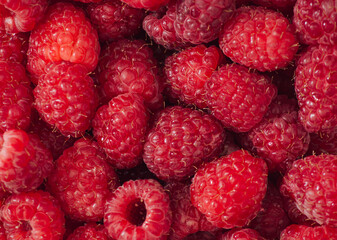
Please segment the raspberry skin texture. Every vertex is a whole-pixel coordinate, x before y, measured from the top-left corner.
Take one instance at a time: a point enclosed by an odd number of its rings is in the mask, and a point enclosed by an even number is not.
[[[92,25],[82,9],[76,7],[70,3],[61,2],[49,6],[49,7],[45,16],[33,30],[30,35],[29,42],[27,69],[32,74],[32,80],[36,85],[39,77],[46,71],[47,64],[64,61],[83,64],[86,68],[88,73],[95,69],[99,59],[100,48],[97,31],[95,29]]]
[[[0,209],[1,217],[7,236],[7,240],[30,239],[38,239],[61,240],[65,231],[64,224],[65,222],[64,215],[60,208],[56,199],[46,192],[40,190],[38,191],[15,194],[9,197],[3,204]]]
[[[223,65],[218,71],[214,72],[209,80],[205,84],[207,99],[207,104],[212,114],[221,121],[225,128],[227,128],[235,132],[246,132],[250,130],[258,123],[262,120],[264,115],[268,109],[269,105],[277,94],[277,89],[268,78],[258,73],[252,72],[246,67],[235,64]]]
[[[23,63],[21,64],[25,65],[26,64],[27,58],[26,53],[28,49],[28,47],[29,33],[18,33],[10,34],[0,30],[0,60]]]
[[[297,62],[297,67],[295,73],[295,89],[300,109],[299,114],[299,119],[306,130],[311,133],[315,132],[324,131],[322,132],[331,131],[337,127],[337,104],[337,91],[335,90],[337,85],[337,72],[335,71],[337,60],[337,46],[326,46],[321,45],[317,46],[311,46],[303,53]]]
[[[236,227],[241,227],[246,225],[259,213],[267,188],[267,181],[268,171],[266,163],[262,159],[254,157],[244,150],[240,150],[206,164],[201,168],[198,169],[192,180],[190,190],[192,203],[201,213],[205,214],[207,220],[217,227],[229,229]]]
[[[98,97],[93,80],[87,75],[87,70],[83,65],[66,62],[62,62],[58,64],[53,64],[48,67],[48,73],[41,76],[39,83],[33,91],[35,98],[34,106],[37,110],[44,121],[58,129],[65,136],[79,137],[84,135],[85,131],[91,127],[91,121],[95,114],[96,109],[98,106]]]
[[[112,99],[108,104],[101,107],[97,110],[93,123],[93,133],[98,143],[104,150],[109,157],[108,161],[115,167],[120,169],[131,168],[136,166],[141,163],[144,143],[145,141],[145,136],[148,126],[148,119],[149,117],[142,98],[138,94],[125,93],[127,94],[122,94]]]
[[[140,31],[145,14],[144,10],[133,8],[125,4],[118,0],[108,1],[110,0],[105,0],[98,3],[93,3],[88,5],[86,9],[89,15],[92,24],[96,27],[99,37],[100,41],[110,41],[119,39],[123,38],[127,38],[131,37]]]
[[[177,98],[184,103],[194,105],[200,108],[206,108],[206,96],[204,85],[214,72],[222,60],[222,54],[220,49],[215,46],[207,47],[204,45],[198,45],[198,46],[189,48],[168,57],[165,61],[165,65],[166,87],[173,98]]]
[[[162,240],[167,239],[168,232],[169,232],[172,219],[172,215],[170,207],[170,201],[169,196],[162,186],[156,181],[152,179],[146,179],[142,180],[131,180],[126,182],[115,190],[112,194],[111,198],[107,200],[105,209],[104,224],[112,238],[122,240],[136,240],[140,239],[147,240]]]
[[[53,161],[51,153],[41,142],[37,135],[29,134],[22,130],[13,129],[7,131],[0,135],[0,180],[4,185],[5,189],[12,193],[17,193],[30,191],[34,190],[40,186],[45,178],[47,178],[53,169]]]
[[[174,23],[174,28],[176,32],[177,36],[183,40],[183,42],[188,42],[194,44],[208,43],[218,38],[220,31],[227,20],[231,18],[235,8],[235,1],[231,0],[205,0],[201,1],[191,0],[178,0],[176,7],[176,17]]]
[[[164,6],[168,4],[170,0],[120,0],[123,2],[127,4],[132,7],[137,8],[143,9],[151,11],[155,11]]]
[[[320,0],[316,1],[312,0],[297,0],[294,9],[294,13],[293,22],[296,28],[297,33],[301,42],[305,44],[312,45],[322,44],[325,45],[337,45],[337,29],[336,25],[337,17],[337,5],[336,1],[332,0]]]
[[[67,240],[89,240],[93,239],[98,240],[112,240],[108,235],[106,228],[105,229],[104,225],[93,223],[89,223],[85,225],[77,228],[76,228],[72,234],[68,236]]]
[[[191,176],[194,172],[196,167],[205,161],[211,161],[221,153],[223,147],[223,143],[225,139],[225,132],[220,122],[215,119],[211,116],[198,110],[195,110],[178,106],[168,107],[159,113],[153,127],[148,133],[144,147],[143,159],[149,170],[155,174],[160,179],[165,181],[174,180],[182,180]]]
[[[294,224],[289,226],[281,233],[280,240],[296,240],[300,239],[311,240],[318,240],[333,239],[337,239],[337,229],[333,227],[326,226],[308,227],[310,226],[298,225]]]
[[[299,45],[295,33],[294,28],[290,23],[288,19],[284,17],[281,13],[261,7],[247,6],[249,7],[242,7],[236,10],[234,16],[225,24],[219,37],[219,45],[224,54],[235,62],[251,68],[256,69],[262,72],[269,71],[273,71],[285,67],[293,60],[294,56],[298,49]]]
[[[256,230],[248,228],[243,228],[245,229],[233,229],[223,234],[219,240],[234,240],[238,239],[243,240],[265,240]]]
[[[25,69],[20,63],[0,60],[0,83],[1,87],[0,94],[0,132],[3,132],[9,129],[22,129],[24,130],[28,128],[31,121],[31,113],[33,101],[33,96],[29,78],[26,75]]]
[[[284,177],[280,190],[282,194],[289,197],[294,200],[298,209],[310,219],[315,221],[319,224],[335,227],[337,226],[337,221],[336,206],[330,203],[337,202],[337,191],[335,182],[337,181],[337,156],[333,155],[321,155],[317,156],[313,155],[298,160],[294,162],[291,168]]]

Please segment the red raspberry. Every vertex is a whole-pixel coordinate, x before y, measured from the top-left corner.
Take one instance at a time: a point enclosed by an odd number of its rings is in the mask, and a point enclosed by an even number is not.
[[[308,153],[311,154],[315,155],[326,154],[332,154],[337,155],[337,130],[332,130],[334,131],[322,132],[314,133],[310,134],[310,143]]]
[[[102,147],[109,157],[108,161],[114,166],[118,168],[132,168],[139,164],[141,160],[147,127],[148,116],[142,98],[136,94],[126,93],[127,94],[122,94],[112,99],[108,104],[101,107],[97,110],[96,115],[93,121],[93,133],[99,144]]]
[[[34,191],[10,196],[4,203],[1,208],[1,216],[7,236],[7,240],[30,239],[38,239],[61,240],[65,231],[64,224],[65,221],[63,212],[61,211],[57,202],[48,192],[38,191]]]
[[[211,116],[200,111],[178,106],[168,107],[158,114],[157,119],[153,127],[148,134],[144,147],[143,160],[151,172],[155,173],[157,177],[163,180],[181,180],[193,174],[196,166],[200,165],[202,162],[211,160],[219,155],[221,151],[225,137],[225,131],[219,122]]]
[[[242,227],[249,223],[258,213],[267,189],[267,179],[268,171],[266,163],[262,159],[251,156],[247,151],[239,150],[212,162],[208,163],[203,167],[198,169],[192,181],[190,190],[192,204],[202,213],[206,215],[207,220],[217,227],[229,229],[235,227]]]
[[[112,194],[111,198],[107,200],[106,205],[104,219],[104,224],[108,231],[110,236],[115,239],[134,240],[138,239],[147,240],[163,240],[167,238],[171,223],[171,215],[169,195],[165,191],[161,185],[156,181],[151,179],[139,180],[126,182],[115,190]]]
[[[329,131],[337,127],[337,115],[335,114],[337,110],[337,72],[335,71],[337,60],[337,46],[326,46],[321,45],[309,47],[298,60],[295,74],[295,89],[300,109],[299,116],[300,121],[308,132]]]
[[[38,78],[46,71],[47,64],[56,62],[65,61],[75,63],[81,63],[86,67],[87,73],[95,69],[97,64],[100,50],[100,47],[96,30],[92,27],[90,21],[86,18],[85,13],[82,9],[76,7],[70,3],[61,2],[49,6],[48,10],[43,20],[35,27],[31,33],[29,41],[29,48],[27,53],[28,57],[27,69],[33,76],[32,82],[37,83]]]
[[[58,199],[64,211],[70,218],[83,221],[98,221],[103,218],[104,210],[104,205],[109,193],[117,188],[118,182],[117,176],[112,167],[107,164],[105,155],[96,142],[81,138],[75,142],[74,146],[69,148],[64,151],[61,157],[56,160],[55,165],[55,169],[48,179],[48,187],[53,195]]]
[[[273,71],[277,69],[286,67],[293,58],[298,49],[299,45],[296,38],[294,30],[288,19],[278,12],[260,7],[248,6],[250,7],[242,7],[236,10],[234,17],[229,20],[224,26],[219,38],[219,44],[224,54],[233,60],[233,61],[254,69],[261,71]]]
[[[233,229],[223,234],[219,240],[238,240],[236,239],[245,240],[266,240],[262,237],[261,237],[259,233],[255,230],[247,228],[243,229]]]
[[[0,221],[0,240],[7,240],[7,238],[4,226],[3,225],[2,221]]]
[[[23,33],[9,34],[4,31],[0,31],[0,59],[6,61],[19,62],[25,65],[27,57],[26,54],[28,47],[28,45],[29,33]]]
[[[27,78],[25,68],[19,63],[0,60],[0,87],[1,85],[0,94],[0,132],[3,132],[7,130],[16,128],[21,129],[27,129],[30,123],[31,107],[32,109],[33,99],[32,90],[30,86],[30,80]]]
[[[53,160],[50,151],[44,146],[36,135],[28,134],[21,130],[12,129],[14,130],[9,130],[0,135],[0,180],[4,185],[7,190],[13,193],[25,192],[33,190],[40,186],[44,179],[50,174],[53,169]]]
[[[91,22],[96,28],[98,32],[99,37],[101,41],[113,40],[130,37],[137,33],[141,28],[142,21],[145,16],[145,12],[142,10],[133,8],[125,4],[118,0],[105,0],[95,4],[88,4],[87,11],[91,20]]]
[[[253,128],[258,123],[261,121],[277,91],[276,87],[272,84],[269,79],[260,74],[250,71],[246,67],[234,64],[229,65],[225,65],[212,75],[205,85],[207,97],[207,104],[210,109],[212,114],[223,123],[224,126],[236,132],[246,132]]]
[[[171,97],[176,98],[185,103],[195,105],[200,108],[206,108],[205,90],[204,87],[206,81],[210,78],[212,74],[217,68],[222,59],[223,56],[220,50],[216,46],[207,47],[203,45],[198,45],[198,46],[186,49],[167,58],[165,62],[166,85],[169,90]]]
[[[120,0],[123,2],[131,6],[131,7],[144,9],[152,11],[156,11],[157,10],[161,7],[167,5],[170,0]]]
[[[280,117],[284,114],[288,113],[289,114],[295,111],[298,111],[299,109],[297,104],[297,100],[294,98],[289,98],[285,95],[277,95],[275,99],[271,102],[267,111],[264,116],[264,118],[267,118]]]
[[[83,135],[85,131],[89,129],[97,107],[98,105],[98,97],[94,87],[93,80],[88,76],[86,68],[81,64],[76,64],[68,62],[62,62],[58,64],[52,64],[47,68],[48,72],[46,74],[42,75],[37,86],[34,90],[35,102],[35,106],[43,120],[60,130],[60,132],[66,136],[78,137]]]
[[[299,225],[293,224],[288,227],[281,233],[280,240],[296,240],[300,239],[311,240],[316,240],[337,239],[337,228],[326,226],[308,227],[310,226]]]
[[[68,236],[67,240],[94,240],[92,239],[99,240],[111,240],[111,239],[108,235],[106,228],[102,225],[94,223],[89,223],[87,224],[79,227],[75,229],[75,230],[72,234]]]
[[[300,41],[306,44],[314,45],[316,44],[337,45],[337,29],[336,25],[337,17],[337,5],[335,0],[297,0],[294,9],[294,14],[293,21],[299,36]]]
[[[103,50],[100,59],[98,69],[98,79],[103,90],[106,95],[106,103],[112,98],[124,93],[136,93],[142,96],[146,105],[151,109],[157,109],[162,107],[163,103],[163,99],[161,94],[162,90],[162,82],[159,68],[156,59],[154,58],[152,49],[148,46],[146,42],[142,40],[132,40],[122,39],[107,46],[107,48]]]
[[[324,155],[316,156],[312,155],[295,161],[290,169],[283,179],[283,183],[281,187],[281,193],[286,196],[288,196],[295,201],[296,205],[301,212],[311,219],[322,225],[323,224],[335,227],[337,226],[337,206],[334,204],[330,204],[337,201],[337,186],[333,183],[337,181],[337,156],[333,155]]]

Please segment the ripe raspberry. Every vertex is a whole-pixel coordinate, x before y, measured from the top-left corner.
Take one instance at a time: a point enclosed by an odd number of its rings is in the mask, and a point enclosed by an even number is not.
[[[294,30],[288,19],[278,12],[260,7],[248,6],[250,7],[242,7],[236,10],[235,14],[224,26],[219,38],[219,44],[224,54],[233,60],[233,61],[254,69],[264,72],[265,71],[273,71],[277,69],[286,67],[293,58],[298,49],[299,44],[296,38]]]
[[[330,203],[337,202],[337,189],[335,183],[337,180],[337,156],[333,155],[324,155],[316,156],[312,155],[298,160],[293,163],[292,167],[284,177],[281,189],[282,194],[289,197],[294,200],[298,209],[310,219],[315,220],[317,223],[337,227],[337,206]]]
[[[53,169],[53,160],[50,151],[44,146],[36,135],[28,134],[21,130],[12,129],[14,130],[9,130],[0,135],[0,180],[4,185],[6,189],[12,193],[27,192],[35,189],[40,186],[44,179],[50,174]]]
[[[156,181],[151,179],[139,180],[126,182],[115,190],[112,194],[111,198],[107,200],[106,205],[104,219],[104,224],[108,231],[110,236],[115,239],[122,239],[127,240],[136,239],[151,240],[166,239],[171,226],[171,215],[169,195],[165,191],[161,185]]]
[[[93,240],[91,239],[100,240],[109,240],[111,239],[108,235],[106,228],[102,225],[94,223],[89,223],[85,225],[77,228],[75,230],[72,234],[68,236],[67,240]]]
[[[4,31],[0,31],[0,60],[16,62],[19,62],[25,65],[27,57],[26,54],[28,47],[28,45],[29,33],[23,33],[9,34]]]
[[[308,153],[311,154],[315,155],[326,154],[332,154],[337,155],[337,130],[333,130],[333,131],[314,133],[310,134],[310,143]]]
[[[7,240],[30,239],[38,239],[61,240],[65,231],[64,226],[64,213],[61,211],[57,202],[49,193],[40,190],[32,192],[22,193],[11,196],[5,201],[0,210],[1,216],[7,236]]]
[[[86,67],[87,73],[95,69],[97,64],[100,50],[100,47],[96,30],[92,27],[90,21],[86,18],[85,13],[82,9],[76,7],[70,3],[61,2],[49,6],[49,7],[45,16],[33,30],[30,36],[29,43],[27,69],[32,75],[32,81],[36,84],[39,77],[45,73],[48,64],[57,62],[66,61],[74,63],[81,63]]]
[[[200,108],[206,108],[205,90],[204,87],[206,81],[210,78],[212,74],[217,68],[221,61],[223,56],[220,50],[215,46],[207,47],[203,45],[198,45],[198,46],[186,49],[167,58],[165,62],[166,86],[172,97],[178,99],[187,104],[195,105]]]
[[[297,239],[314,240],[337,239],[337,228],[327,226],[307,227],[309,226],[299,225],[293,224],[288,227],[281,233],[280,240],[299,240]]]
[[[104,205],[109,193],[117,188],[118,182],[117,176],[112,167],[107,164],[105,155],[96,142],[82,138],[75,142],[74,146],[69,148],[64,151],[61,157],[56,160],[55,165],[55,169],[48,179],[48,187],[51,192],[59,201],[63,210],[70,218],[87,222],[92,221],[98,221],[103,218],[104,210]]]
[[[192,204],[202,213],[206,215],[207,220],[217,227],[230,229],[230,228],[246,226],[258,213],[267,189],[267,175],[268,171],[266,163],[262,159],[251,156],[247,151],[239,150],[212,162],[208,163],[203,167],[198,169],[192,181],[190,190]]]
[[[218,156],[222,150],[223,143],[225,138],[225,131],[219,122],[211,116],[200,111],[178,106],[168,107],[158,114],[157,119],[153,127],[148,134],[144,147],[143,160],[151,172],[155,173],[157,177],[163,180],[181,180],[192,175],[195,171],[195,167],[205,161],[209,161]]]
[[[117,42],[113,42],[104,49],[103,48],[98,67],[98,79],[103,90],[106,95],[106,103],[112,98],[124,93],[136,93],[142,96],[144,100],[144,102],[149,108],[154,110],[162,107],[163,103],[163,99],[161,94],[162,90],[162,82],[159,68],[156,59],[154,58],[152,49],[148,46],[146,42],[142,40],[132,40],[122,39]]]
[[[56,127],[60,132],[66,136],[78,137],[83,135],[85,131],[89,129],[97,107],[98,105],[98,97],[94,87],[93,80],[88,76],[86,68],[81,64],[76,64],[68,62],[62,62],[58,64],[52,64],[47,68],[48,72],[46,74],[42,75],[37,86],[34,90],[35,102],[35,106],[43,120],[49,124]]]
[[[297,67],[295,73],[295,89],[300,109],[299,114],[299,118],[302,124],[308,132],[329,131],[337,127],[337,115],[335,114],[337,110],[337,96],[336,92],[337,82],[337,73],[335,69],[337,61],[337,46],[326,46],[321,45],[309,47],[302,55],[297,62]]]
[[[167,5],[170,0],[120,0],[123,2],[131,6],[131,7],[144,9],[152,11],[156,11],[157,10],[161,7]]]
[[[261,237],[259,233],[255,230],[247,228],[243,229],[233,229],[223,234],[219,240],[238,240],[236,239],[245,240],[266,240],[262,237]]]
[[[300,41],[306,44],[314,45],[318,44],[333,45],[337,45],[337,29],[336,25],[337,17],[337,4],[335,0],[320,0],[316,1],[312,0],[297,0],[294,9],[294,14],[293,21],[299,36]]]
[[[127,38],[132,36],[140,31],[142,22],[145,16],[145,12],[142,10],[133,8],[125,4],[118,0],[105,0],[98,3],[88,4],[87,11],[91,20],[91,22],[96,28],[98,32],[99,37],[101,41],[112,40],[123,38]]]
[[[25,68],[19,63],[0,60],[0,87],[1,85],[0,94],[0,132],[3,132],[9,129],[27,129],[30,123],[31,107],[32,109],[33,99],[32,90],[30,86],[30,80],[27,78]]]
[[[147,111],[144,106],[142,98],[136,94],[126,93],[127,94],[122,94],[112,99],[108,104],[101,107],[97,110],[96,115],[93,121],[93,133],[99,145],[102,147],[109,157],[108,161],[117,168],[130,168],[134,167],[140,163],[144,144],[148,118]]]
[[[260,122],[268,109],[268,107],[272,100],[276,95],[277,91],[276,87],[272,84],[269,79],[262,75],[254,72],[250,72],[248,68],[234,64],[229,65],[225,65],[212,75],[205,85],[207,97],[207,104],[210,109],[212,114],[223,123],[224,126],[236,132],[246,132],[253,128],[256,124]]]

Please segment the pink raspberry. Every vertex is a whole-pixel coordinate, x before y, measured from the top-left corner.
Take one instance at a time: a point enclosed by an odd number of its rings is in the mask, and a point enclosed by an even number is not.
[[[131,7],[144,9],[152,11],[155,11],[159,9],[159,8],[168,4],[170,0],[120,0],[123,2],[131,6]]]
[[[170,229],[171,219],[170,201],[169,196],[157,181],[150,179],[138,180],[125,182],[122,186],[118,187],[112,194],[111,198],[107,200],[106,205],[104,219],[104,224],[108,231],[110,236],[115,239],[119,239],[123,238],[125,240],[140,239],[145,240],[162,240],[167,239],[167,236]]]
[[[261,208],[262,202],[267,189],[267,179],[268,171],[266,163],[262,159],[251,156],[247,151],[240,150],[206,164],[204,167],[198,169],[194,177],[190,188],[192,204],[202,213],[206,215],[207,220],[217,227],[229,229],[231,228],[244,226],[250,222],[257,215]]]
[[[72,234],[68,236],[67,240],[93,240],[91,239],[100,240],[111,240],[111,239],[108,235],[107,230],[104,226],[104,225],[93,223],[89,223],[85,225],[77,228],[76,228]]]
[[[194,174],[195,167],[206,161],[210,161],[219,155],[221,151],[225,137],[225,131],[219,122],[211,116],[200,111],[178,106],[169,107],[160,112],[157,117],[153,127],[148,134],[144,147],[143,160],[151,172],[155,173],[157,177],[163,180],[181,180]]]
[[[249,228],[246,228],[242,229],[233,229],[223,234],[219,240],[238,240],[236,239],[245,240],[265,240],[257,231]]]
[[[311,227],[302,225],[298,225],[294,224],[288,227],[281,233],[280,240],[299,240],[297,239],[314,240],[337,239],[337,228],[328,226],[323,226]]]
[[[28,49],[28,45],[29,33],[21,33],[11,34],[7,33],[4,31],[0,31],[0,59],[6,61],[18,62],[24,64],[25,66],[27,57],[26,53]]]
[[[224,26],[219,38],[219,44],[224,54],[233,60],[233,61],[243,65],[263,72],[266,71],[274,71],[274,70],[286,67],[293,58],[298,49],[299,44],[296,38],[294,29],[287,18],[284,17],[281,13],[261,7],[248,6],[250,7],[242,7],[236,10],[235,14]]]

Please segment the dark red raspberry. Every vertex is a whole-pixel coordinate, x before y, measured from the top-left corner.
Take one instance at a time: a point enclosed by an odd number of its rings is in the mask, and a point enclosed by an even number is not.
[[[213,72],[217,70],[218,65],[221,63],[223,56],[220,49],[215,46],[207,47],[203,45],[198,45],[198,46],[186,49],[167,58],[165,62],[166,86],[172,98],[177,99],[187,104],[195,105],[200,108],[206,108],[206,95],[204,86],[206,82],[211,76]]]
[[[103,218],[105,202],[110,192],[116,189],[118,185],[118,178],[112,167],[107,164],[105,154],[95,142],[83,138],[75,142],[74,146],[69,148],[64,151],[60,158],[55,161],[55,169],[48,179],[48,188],[51,192],[59,201],[63,210],[70,218],[87,222],[92,221],[98,221]]]
[[[104,102],[108,102],[112,98],[124,93],[136,93],[142,96],[146,105],[153,110],[161,108],[163,105],[163,99],[161,94],[163,87],[160,71],[156,59],[154,58],[152,49],[148,46],[146,42],[142,40],[132,40],[122,39],[117,42],[113,42],[104,49],[103,48],[98,67],[98,79],[106,97]]]
[[[30,239],[62,240],[65,231],[64,224],[65,223],[64,216],[57,202],[48,192],[38,191],[23,193],[10,196],[4,203],[1,208],[1,216],[7,236],[7,240]]]
[[[260,122],[268,109],[268,107],[272,100],[276,95],[277,91],[276,87],[272,84],[270,80],[261,74],[249,71],[246,67],[234,64],[223,65],[217,72],[214,72],[210,79],[206,83],[205,85],[207,97],[207,104],[210,109],[212,114],[223,123],[224,126],[236,132],[246,132],[253,128],[256,124]]]
[[[297,0],[294,9],[294,13],[293,22],[296,27],[300,41],[306,44],[314,45],[316,44],[337,45],[337,29],[336,25],[337,17],[337,6],[335,0]]]
[[[12,129],[14,130],[9,130],[0,135],[0,180],[4,185],[7,190],[13,193],[25,192],[33,190],[40,186],[44,179],[47,178],[53,169],[53,160],[50,151],[44,146],[36,135],[28,134],[21,130]]]
[[[4,31],[0,31],[0,60],[16,62],[19,62],[25,65],[26,64],[26,60],[27,58],[26,53],[28,49],[28,45],[29,33],[21,33],[11,34],[7,33]]]
[[[161,7],[167,5],[170,0],[120,0],[123,2],[131,6],[131,7],[144,9],[152,11],[156,11],[157,10]]]
[[[93,81],[87,74],[87,69],[81,64],[76,64],[68,62],[60,62],[62,63],[49,65],[47,74],[42,75],[37,86],[34,90],[35,102],[35,107],[44,121],[60,130],[61,133],[67,136],[79,137],[83,135],[85,131],[89,129],[91,125],[91,121],[94,116],[98,103],[98,98]]]
[[[247,151],[240,150],[206,164],[204,167],[198,169],[192,181],[190,190],[192,204],[202,213],[206,215],[207,220],[217,227],[229,229],[231,228],[244,226],[250,222],[260,211],[261,205],[267,189],[267,179],[268,171],[266,163],[262,159],[251,156]]]
[[[9,129],[27,129],[30,123],[31,118],[30,118],[33,101],[32,90],[30,86],[30,81],[26,74],[25,68],[19,63],[0,60],[0,87],[1,85],[0,94],[0,132],[3,132]]]
[[[233,61],[254,69],[261,71],[274,71],[274,70],[286,67],[293,58],[298,49],[299,44],[296,38],[294,29],[287,18],[284,17],[281,13],[261,7],[248,6],[250,7],[242,7],[236,10],[235,14],[224,26],[219,39],[219,44],[224,54],[233,60]]]
[[[101,107],[97,110],[96,115],[93,121],[93,133],[99,145],[102,147],[109,157],[108,161],[114,166],[118,168],[131,168],[141,163],[145,136],[147,129],[148,114],[143,102],[143,100],[138,94],[125,93],[113,98],[108,104]]]
[[[221,153],[225,136],[225,132],[221,124],[211,116],[200,111],[178,106],[165,108],[161,113],[159,113],[153,127],[148,134],[144,147],[143,160],[151,172],[155,173],[157,177],[163,180],[181,180],[194,174],[195,167],[205,161],[209,161],[216,157]]]
[[[76,228],[72,234],[68,236],[67,240],[94,240],[92,239],[99,240],[111,240],[107,232],[107,230],[104,226],[104,225],[93,223],[89,223],[85,225],[77,228]]]
[[[48,4],[46,0],[0,0],[0,30],[4,30],[8,33],[28,32],[32,30],[35,26],[38,21],[42,19],[46,10]]]
[[[39,78],[46,70],[46,68],[49,63],[64,61],[83,64],[87,68],[87,73],[95,69],[98,60],[100,49],[97,32],[92,26],[82,9],[76,7],[70,3],[61,2],[49,6],[48,10],[45,16],[33,30],[30,36],[29,43],[27,69],[33,76],[32,82],[37,83]]]
[[[288,113],[289,114],[295,111],[298,111],[299,109],[297,102],[298,101],[294,98],[289,98],[285,95],[277,95],[275,99],[271,102],[267,111],[264,116],[264,118],[267,118],[280,117],[284,114]]]
[[[294,224],[288,227],[281,233],[280,240],[296,240],[300,239],[311,240],[316,240],[337,239],[337,228],[328,226],[323,226],[311,227],[302,225],[298,225]]]
[[[337,130],[333,130],[333,131],[324,132],[312,133],[310,135],[310,143],[309,147],[308,154],[318,155],[323,154],[333,154],[337,155]]]
[[[331,131],[337,127],[337,90],[337,73],[335,69],[337,61],[337,46],[326,46],[321,45],[309,47],[298,60],[295,74],[295,89],[300,109],[299,116],[300,121],[308,132]]]
[[[88,4],[87,11],[91,20],[91,22],[97,29],[99,37],[101,41],[112,40],[123,38],[127,38],[132,36],[138,32],[141,28],[143,19],[145,16],[145,12],[142,10],[133,8],[125,4],[118,0],[104,0],[98,3]]]
[[[150,179],[138,180],[125,182],[122,186],[118,187],[112,194],[111,198],[107,200],[106,205],[104,219],[104,224],[108,231],[110,236],[115,239],[133,240],[137,239],[148,240],[162,240],[167,239],[167,236],[170,229],[171,219],[170,201],[169,196],[157,181]]]
[[[290,169],[283,179],[283,183],[281,187],[281,193],[284,195],[289,197],[294,200],[298,209],[310,219],[315,221],[319,224],[329,225],[330,226],[337,227],[337,206],[330,203],[337,202],[337,187],[335,183],[337,180],[337,156],[333,155],[322,155],[316,156],[312,155],[295,161]]]
[[[259,6],[261,6],[269,8],[283,12],[284,14],[291,15],[292,17],[293,12],[293,8],[296,2],[296,0],[252,0],[253,3]]]
[[[244,228],[246,229],[233,229],[223,234],[219,240],[238,240],[236,239],[245,240],[265,240],[256,230],[248,228]]]

